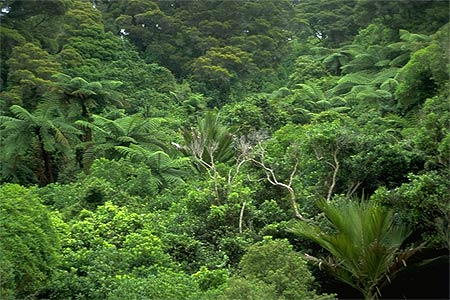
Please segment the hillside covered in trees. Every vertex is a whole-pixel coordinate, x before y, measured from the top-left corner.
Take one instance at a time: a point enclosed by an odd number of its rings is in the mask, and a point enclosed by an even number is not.
[[[180,299],[255,299],[448,299],[450,188],[449,1],[301,0],[0,0],[0,28],[0,299],[111,300]]]

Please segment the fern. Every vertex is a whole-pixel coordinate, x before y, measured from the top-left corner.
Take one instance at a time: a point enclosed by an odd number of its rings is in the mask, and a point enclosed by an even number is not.
[[[398,81],[392,78],[388,78],[387,80],[383,82],[380,86],[380,89],[383,90],[387,91],[391,93],[394,93],[399,83],[398,82]]]
[[[182,182],[182,176],[187,174],[185,170],[190,160],[186,158],[181,158],[173,159],[166,153],[162,151],[152,151],[144,147],[137,145],[131,145],[130,147],[116,146],[116,150],[129,159],[136,162],[140,162],[146,164],[151,170],[154,175],[158,177],[158,182],[163,186],[177,182]]]
[[[385,69],[375,74],[374,78],[370,81],[370,84],[375,85],[379,85],[383,83],[387,80],[396,76],[400,69],[398,68],[393,68],[395,67],[391,68]]]
[[[58,167],[53,165],[53,161],[52,157],[57,157],[64,158],[70,154],[71,142],[75,143],[78,141],[75,135],[80,132],[70,124],[65,121],[59,109],[51,98],[39,104],[34,114],[22,107],[15,104],[9,108],[15,117],[0,116],[1,128],[2,144],[7,145],[1,149],[5,152],[2,158],[10,161],[14,161],[14,168],[10,169],[11,172],[15,172],[15,168],[21,168],[28,163],[31,156],[37,162],[34,170],[36,177],[40,178],[40,184],[44,185],[55,179],[53,176],[53,169]],[[42,164],[41,160],[45,160],[46,166],[43,171]],[[27,161],[23,160],[25,154],[28,154]]]
[[[359,71],[361,72],[357,72],[349,74],[348,74],[343,77],[337,82],[337,87],[341,84],[347,84],[360,85],[369,84],[372,78],[373,74],[373,73],[366,71]]]
[[[401,67],[405,65],[408,61],[410,59],[410,55],[409,53],[405,53],[396,57],[390,61],[389,66],[394,67]]]
[[[374,55],[367,53],[363,53],[365,54],[359,54],[351,61],[342,67],[343,72],[347,74],[349,74],[357,72],[361,72],[361,70],[367,70],[373,68],[373,67],[377,61],[377,58],[373,56]]]
[[[26,121],[31,121],[31,122],[36,118],[24,108],[18,105],[12,105],[10,108],[11,111],[18,119]]]
[[[103,129],[95,124],[82,120],[76,120],[74,124],[84,129],[90,129],[94,132],[102,134],[105,136],[109,135],[108,134],[108,132]]]

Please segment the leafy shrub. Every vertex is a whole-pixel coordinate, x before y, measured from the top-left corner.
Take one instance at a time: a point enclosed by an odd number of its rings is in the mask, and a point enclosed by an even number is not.
[[[47,209],[41,203],[39,198],[33,192],[34,188],[28,189],[16,184],[5,184],[0,187],[0,252],[1,256],[0,269],[0,298],[5,299],[25,298],[39,291],[49,279],[57,262],[58,240]]]

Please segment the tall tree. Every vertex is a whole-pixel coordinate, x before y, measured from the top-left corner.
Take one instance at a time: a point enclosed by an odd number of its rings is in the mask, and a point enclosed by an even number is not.
[[[48,209],[41,203],[41,199],[37,196],[33,188],[28,189],[16,184],[5,184],[0,186],[0,225],[2,229],[0,233],[0,253],[1,257],[0,266],[0,298],[7,300],[32,298],[47,285],[55,270],[59,249],[59,239]]]
[[[77,140],[76,136],[81,132],[65,121],[57,106],[50,102],[45,102],[40,105],[33,114],[21,106],[14,105],[9,108],[15,117],[0,116],[1,126],[3,171],[6,178],[15,177],[15,173],[19,166],[32,169],[40,185],[44,185],[56,181],[58,172],[56,165],[57,159],[69,156],[71,148]],[[36,165],[27,161],[29,156],[36,158]]]
[[[87,141],[85,146],[89,146],[85,151],[83,160],[86,166],[90,165],[96,157],[105,157],[109,159],[117,159],[122,157],[121,152],[117,151],[117,147],[129,147],[132,145],[152,145],[159,149],[164,147],[163,143],[158,139],[162,136],[158,130],[165,120],[156,118],[145,118],[140,114],[128,116],[123,116],[115,120],[97,115],[92,115],[92,122],[81,120],[76,121],[75,124],[86,130],[87,129],[92,130],[93,138],[91,141]]]
[[[61,70],[60,64],[53,60],[49,53],[41,48],[37,45],[32,43],[25,43],[25,44],[14,47],[10,56],[6,63],[8,70],[5,84],[6,88],[0,95],[5,101],[5,105],[9,106],[14,104],[23,106],[27,109],[35,109],[40,99],[53,83],[52,75]]]

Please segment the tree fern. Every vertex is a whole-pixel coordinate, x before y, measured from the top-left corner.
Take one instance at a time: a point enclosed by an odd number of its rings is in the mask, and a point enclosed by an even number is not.
[[[380,89],[383,90],[387,91],[391,93],[394,93],[398,85],[398,81],[393,78],[389,78],[383,82],[380,86]]]
[[[0,131],[1,141],[4,147],[1,159],[3,164],[9,165],[5,169],[13,173],[23,165],[28,163],[22,159],[28,155],[34,156],[34,161],[41,162],[33,166],[35,175],[39,178],[40,184],[44,185],[55,180],[56,173],[57,168],[54,164],[54,160],[58,157],[66,157],[70,155],[72,145],[78,142],[77,135],[81,132],[69,123],[67,123],[59,110],[58,106],[53,105],[52,101],[43,101],[37,108],[33,114],[22,107],[17,105],[11,106],[10,110],[15,117],[0,116]],[[6,177],[14,177],[12,173]]]
[[[373,78],[370,82],[370,84],[375,85],[379,85],[383,83],[387,80],[396,76],[399,71],[399,68],[392,67],[383,70],[374,74]]]
[[[117,151],[117,146],[127,147],[140,144],[145,145],[152,145],[157,148],[163,149],[164,145],[158,140],[159,134],[157,125],[162,123],[165,119],[157,118],[153,119],[145,118],[140,114],[136,114],[129,116],[123,116],[114,120],[98,115],[92,115],[92,122],[88,122],[84,120],[78,120],[75,123],[82,128],[89,128],[93,134],[93,140],[83,144],[86,148],[85,152],[84,163],[87,167],[91,164],[95,158],[104,157],[111,159],[118,159],[123,156],[123,152]]]
[[[158,181],[161,187],[165,187],[169,184],[182,182],[182,176],[187,174],[186,170],[190,162],[188,158],[173,158],[163,151],[153,151],[139,145],[132,145],[128,147],[120,146],[115,146],[116,150],[129,159],[136,162],[141,162],[147,165],[151,170],[154,175],[158,177]]]
[[[411,33],[406,30],[400,29],[400,39],[401,41],[393,43],[387,46],[388,48],[392,50],[406,52],[410,54],[418,50],[427,46],[432,41],[431,37],[427,35]]]

